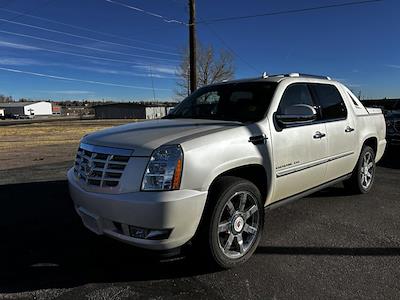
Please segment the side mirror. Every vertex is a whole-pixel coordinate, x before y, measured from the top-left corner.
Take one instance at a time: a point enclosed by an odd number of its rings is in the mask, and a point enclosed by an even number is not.
[[[278,112],[275,116],[276,120],[280,126],[285,127],[292,124],[304,124],[309,123],[317,119],[317,112],[315,108],[309,105],[305,104],[296,104],[285,108],[283,112]]]

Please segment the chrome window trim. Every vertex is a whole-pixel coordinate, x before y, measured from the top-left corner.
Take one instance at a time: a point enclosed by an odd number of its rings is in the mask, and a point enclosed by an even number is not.
[[[117,155],[133,157],[134,150],[125,149],[121,148],[115,148],[111,147],[99,146],[83,143],[80,143],[80,148],[91,152],[102,153],[100,154]]]

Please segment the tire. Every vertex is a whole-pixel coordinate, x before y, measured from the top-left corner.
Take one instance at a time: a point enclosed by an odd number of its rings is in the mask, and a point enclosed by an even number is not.
[[[224,269],[231,268],[241,264],[248,260],[254,252],[258,245],[261,237],[264,223],[264,207],[261,198],[261,193],[255,185],[247,180],[235,177],[227,176],[219,179],[210,192],[206,207],[205,214],[200,225],[199,240],[202,244],[201,247],[205,252],[208,259],[216,266]]]
[[[375,151],[369,146],[363,146],[360,156],[354,169],[351,178],[343,182],[346,189],[353,193],[358,194],[364,194],[368,193],[371,189],[373,185],[375,178],[375,171],[376,167],[375,162]]]

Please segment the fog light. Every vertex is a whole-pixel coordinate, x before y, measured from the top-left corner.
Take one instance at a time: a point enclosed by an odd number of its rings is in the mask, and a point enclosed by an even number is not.
[[[168,239],[172,230],[173,229],[150,229],[138,227],[133,226],[129,225],[129,233],[131,237],[142,239],[155,240],[159,240]]]

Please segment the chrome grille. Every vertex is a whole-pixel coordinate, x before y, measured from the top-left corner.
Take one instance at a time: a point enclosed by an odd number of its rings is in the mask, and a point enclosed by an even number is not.
[[[125,168],[130,158],[130,155],[122,155],[111,153],[113,148],[108,148],[110,153],[103,153],[108,151],[106,147],[99,147],[83,144],[81,144],[77,153],[74,166],[74,172],[78,179],[83,181],[88,185],[103,187],[117,187]],[[101,150],[101,152],[96,151],[96,148]]]

